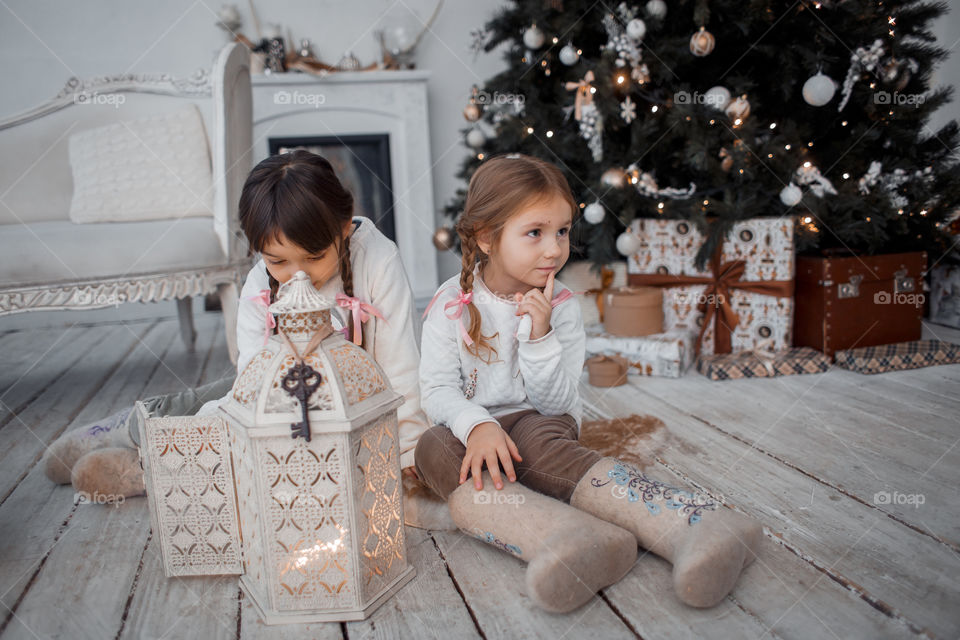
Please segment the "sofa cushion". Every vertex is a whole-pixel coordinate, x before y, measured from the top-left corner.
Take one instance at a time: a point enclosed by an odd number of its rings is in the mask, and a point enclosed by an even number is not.
[[[69,141],[69,154],[74,186],[69,215],[74,223],[127,222],[212,214],[212,189],[209,147],[201,115],[195,105],[188,105],[173,112],[110,124],[72,134]]]
[[[0,286],[40,284],[156,272],[171,272],[224,264],[226,260],[210,218],[184,218],[173,220],[78,225],[68,222],[40,222],[28,225],[0,225]]]

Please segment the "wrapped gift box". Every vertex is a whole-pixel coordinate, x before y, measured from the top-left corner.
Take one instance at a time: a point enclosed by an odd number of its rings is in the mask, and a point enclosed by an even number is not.
[[[770,354],[765,354],[754,352],[743,352],[699,357],[696,370],[713,380],[721,380],[821,373],[828,371],[831,365],[829,358],[820,352],[808,347],[801,347]]]
[[[790,348],[792,337],[794,262],[793,218],[757,218],[736,223],[705,270],[696,270],[695,259],[705,237],[688,221],[640,219],[633,222],[629,231],[638,237],[640,249],[628,258],[628,281],[631,285],[664,287],[664,331],[693,330],[700,332],[699,352],[704,355],[759,349],[778,351]]]
[[[613,288],[621,287],[627,284],[626,261],[615,262],[596,268],[591,261],[577,261],[568,263],[558,275],[556,279],[576,293],[581,307],[581,314],[585,326],[603,322],[604,294]]]
[[[629,337],[638,337],[663,333],[663,295],[660,289],[653,287],[622,287],[605,292],[603,306],[605,314],[603,324],[606,331],[616,336]]]
[[[960,329],[960,266],[952,265],[941,265],[934,268],[931,273],[930,308],[930,320],[935,323]]]
[[[586,336],[586,351],[588,355],[622,356],[631,364],[628,373],[644,375],[676,378],[682,376],[693,361],[693,345],[696,338],[696,332],[682,330],[640,337],[622,337],[609,334],[599,325],[592,325],[585,328]]]
[[[960,363],[960,345],[936,340],[918,340],[903,343],[865,347],[836,352],[836,362],[837,366],[864,374],[873,374],[947,364]]]

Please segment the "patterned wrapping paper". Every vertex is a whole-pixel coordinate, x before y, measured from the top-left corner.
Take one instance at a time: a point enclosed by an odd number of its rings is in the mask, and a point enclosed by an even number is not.
[[[794,220],[788,218],[757,218],[736,223],[722,245],[719,258],[720,264],[744,261],[741,281],[753,283],[794,281]],[[704,238],[694,225],[686,221],[639,219],[633,222],[630,229],[640,240],[640,250],[628,258],[628,274],[686,276],[713,279],[712,270],[697,270],[694,265],[695,258]],[[731,352],[757,349],[761,344],[777,351],[789,348],[792,342],[793,296],[780,297],[742,290],[732,286],[729,291],[730,302],[738,322],[730,337]],[[664,287],[664,331],[700,330],[704,315],[700,308],[700,302],[709,301],[706,283]],[[710,356],[718,351],[715,330],[715,320],[711,320],[703,335],[700,353]],[[632,279],[631,284],[649,284]]]
[[[864,374],[874,374],[892,371],[920,368],[945,364],[960,363],[960,345],[936,340],[921,340],[908,342],[838,351],[835,355],[837,366]]]
[[[809,347],[799,347],[767,355],[758,354],[754,352],[744,352],[700,357],[697,362],[697,370],[712,380],[721,380],[821,373],[828,371],[831,366],[830,359],[822,353]]]
[[[931,273],[930,310],[930,320],[935,323],[960,329],[960,266],[952,265],[941,265],[933,269]]]
[[[589,356],[597,355],[622,356],[630,362],[629,374],[677,378],[682,376],[692,363],[696,332],[681,330],[641,337],[621,337],[606,333],[601,325],[592,325],[585,328],[586,336],[586,351]]]

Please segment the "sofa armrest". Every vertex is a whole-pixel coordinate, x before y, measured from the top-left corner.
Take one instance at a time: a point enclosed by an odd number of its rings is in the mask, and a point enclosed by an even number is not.
[[[233,43],[221,50],[212,72],[214,108],[212,146],[214,189],[214,228],[229,263],[245,259],[247,252],[247,242],[239,225],[238,206],[242,187],[252,166],[252,99],[249,64],[249,50],[243,44]]]

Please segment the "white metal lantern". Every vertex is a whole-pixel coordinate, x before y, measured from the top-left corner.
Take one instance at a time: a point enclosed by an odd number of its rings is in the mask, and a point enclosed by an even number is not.
[[[141,403],[141,451],[153,528],[159,534],[166,576],[240,574],[240,585],[266,623],[363,620],[415,575],[406,557],[396,407],[402,402],[371,355],[332,329],[330,311],[334,304],[315,291],[307,275],[300,272],[281,288],[270,311],[277,316],[278,330],[238,377],[228,398],[212,416],[150,417]],[[306,412],[297,396],[308,397]]]

